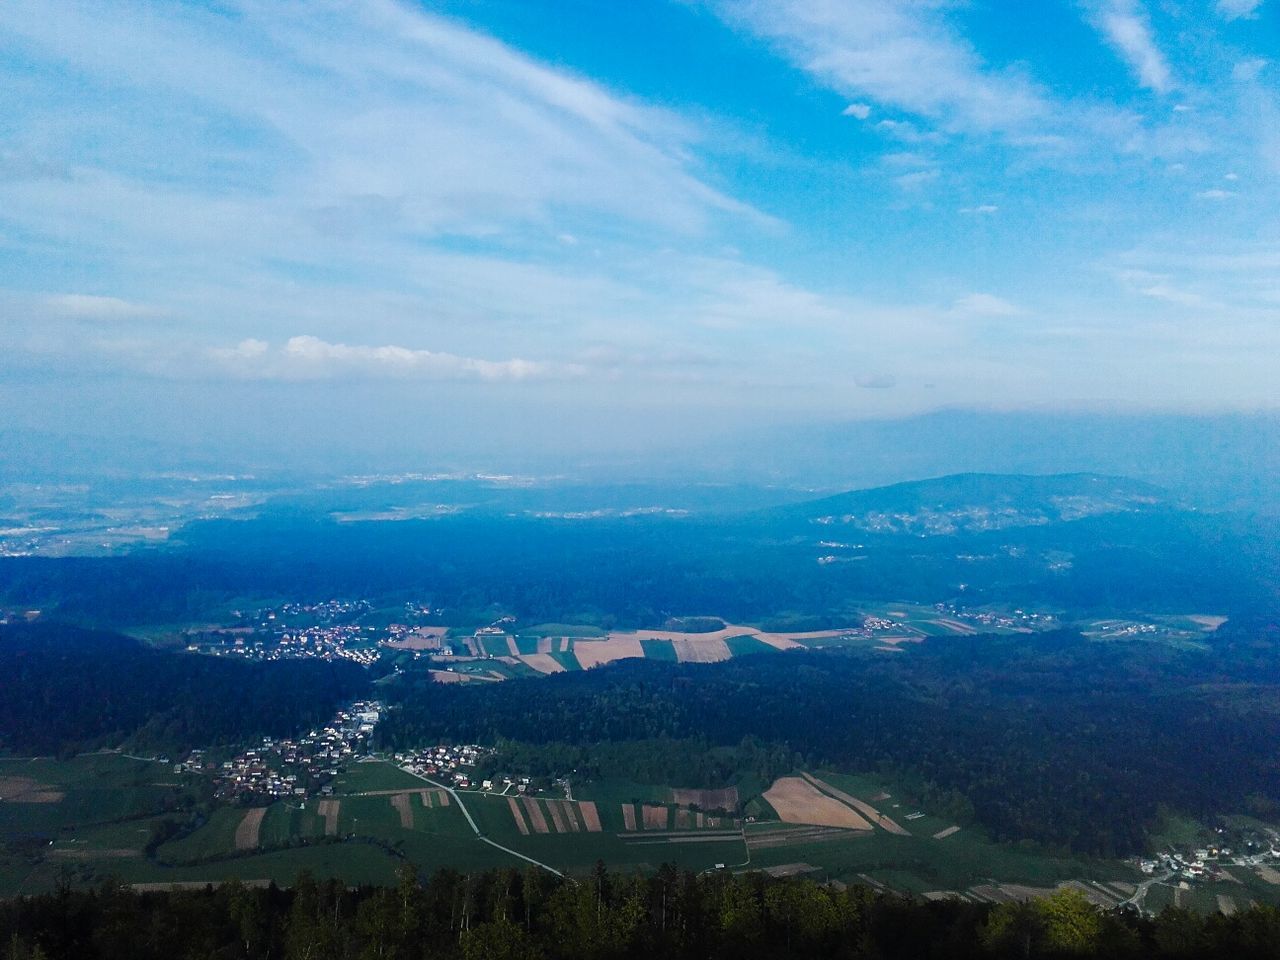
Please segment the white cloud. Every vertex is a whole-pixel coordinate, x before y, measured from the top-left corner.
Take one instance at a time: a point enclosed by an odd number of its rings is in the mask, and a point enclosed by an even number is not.
[[[1215,201],[1220,201],[1230,199],[1238,196],[1235,192],[1214,188],[1199,192],[1195,195],[1197,199]]]
[[[516,381],[566,373],[577,368],[555,367],[520,359],[493,361],[400,346],[368,346],[331,343],[312,336],[294,336],[277,349],[259,339],[247,339],[230,348],[214,348],[207,355],[222,371],[232,376],[253,379],[306,380],[351,377],[395,377],[446,380]]]
[[[1252,18],[1257,12],[1263,0],[1217,0],[1216,7],[1219,14],[1226,19],[1231,20],[1243,18]]]
[[[751,214],[746,207],[704,183],[691,161],[695,129],[673,113],[641,104],[572,74],[551,68],[458,23],[393,0],[301,7],[258,0],[237,0],[212,11],[178,5],[61,3],[53,7],[28,0],[0,5],[0,30],[33,51],[73,63],[80,72],[159,105],[155,116],[139,116],[104,99],[85,109],[105,111],[90,121],[119,133],[95,159],[112,157],[111,146],[118,143],[125,159],[128,144],[163,158],[171,180],[180,172],[215,187],[261,184],[287,190],[324,230],[484,234],[545,221],[566,210],[684,231],[699,231],[715,213]],[[189,124],[202,149],[183,153],[176,124]],[[256,169],[257,154],[245,142],[271,144],[276,155]],[[50,149],[70,163],[78,153],[71,139]]]
[[[721,17],[773,42],[786,58],[836,91],[851,96],[866,96],[885,106],[938,120],[948,129],[984,131],[1010,130],[1048,113],[1052,109],[1043,90],[1020,73],[989,67],[967,41],[954,33],[939,15],[944,3],[898,3],[891,0],[711,0]]]
[[[940,171],[936,169],[928,169],[914,172],[895,177],[894,181],[899,188],[908,191],[920,190],[939,179]]]
[[[1270,62],[1262,58],[1253,58],[1237,62],[1232,69],[1232,79],[1241,82],[1251,82],[1257,79]]]
[[[863,103],[852,103],[845,107],[841,114],[844,116],[853,117],[861,120],[865,120],[871,115],[871,107]]]
[[[976,206],[960,208],[958,212],[965,215],[987,216],[996,214],[1000,208],[996,205],[992,204],[981,204]]]
[[[1022,315],[1025,311],[1009,301],[994,295],[980,292],[976,292],[961,297],[954,302],[950,311],[954,316],[973,317],[1010,317]]]
[[[1170,67],[1156,43],[1149,19],[1139,0],[1105,0],[1095,6],[1092,18],[1095,26],[1126,62],[1136,75],[1141,85],[1159,93],[1166,93],[1171,89],[1173,81]]]
[[[54,314],[65,317],[89,320],[103,320],[128,319],[157,316],[162,312],[154,307],[109,296],[82,294],[59,294],[46,297],[46,304]]]

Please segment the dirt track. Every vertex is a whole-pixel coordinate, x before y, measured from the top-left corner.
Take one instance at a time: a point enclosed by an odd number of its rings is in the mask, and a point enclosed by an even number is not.
[[[414,825],[413,812],[410,802],[412,796],[408,793],[399,793],[390,796],[390,803],[396,810],[399,816],[401,828],[408,830],[412,830]]]
[[[668,808],[663,806],[644,805],[643,810],[643,816],[644,830],[666,830],[668,826]]]
[[[240,850],[253,850],[259,846],[260,827],[267,811],[266,807],[252,809],[246,812],[237,827],[235,835],[235,849]]]
[[[739,801],[739,796],[736,785],[722,789],[710,790],[675,788],[671,789],[671,802],[681,806],[696,806],[705,811],[710,810],[721,809],[731,812],[736,811]]]
[[[778,779],[763,796],[784,822],[837,827],[860,830],[872,830],[871,824],[853,809],[837,800],[822,793],[811,783],[800,777],[787,777]]]
[[[587,669],[618,660],[630,658],[644,658],[645,654],[637,634],[625,633],[611,633],[606,640],[580,639],[575,642],[573,651],[583,669]]]
[[[852,807],[870,820],[874,824],[891,833],[902,836],[910,836],[909,832],[887,816],[881,813],[868,803],[852,796],[817,778],[805,773],[804,778],[824,792],[829,794],[845,804]]]
[[[26,777],[6,776],[0,778],[0,800],[8,802],[41,804],[59,802],[64,799],[65,793],[53,787]]]
[[[598,810],[595,803],[590,801],[584,801],[579,803],[579,811],[587,832],[602,832],[602,825],[599,816]]]
[[[535,833],[542,834],[548,834],[550,830],[543,812],[536,799],[527,796],[520,798]]]
[[[517,828],[522,835],[527,835],[531,832],[520,810],[520,806],[514,797],[508,797],[507,800],[512,816]]]
[[[547,652],[540,652],[535,654],[521,656],[521,660],[530,667],[540,673],[547,674],[565,672],[565,667]]]
[[[325,820],[325,836],[336,836],[338,831],[338,824],[341,806],[341,800],[321,800],[317,805],[317,814]]]

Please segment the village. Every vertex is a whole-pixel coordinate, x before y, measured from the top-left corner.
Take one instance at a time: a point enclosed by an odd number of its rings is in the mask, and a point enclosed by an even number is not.
[[[1138,861],[1138,867],[1144,875],[1153,876],[1163,872],[1166,880],[1189,884],[1199,881],[1235,880],[1227,867],[1239,867],[1257,870],[1269,875],[1267,881],[1280,881],[1280,874],[1271,866],[1280,862],[1280,835],[1272,830],[1267,836],[1255,831],[1250,831],[1247,839],[1239,840],[1244,849],[1212,845],[1184,850],[1168,849],[1151,858]]]
[[[443,745],[397,753],[392,757],[402,769],[417,776],[426,777],[445,782],[457,789],[468,790],[495,791],[501,784],[501,792],[505,793],[512,788],[517,792],[524,792],[530,782],[530,778],[525,777],[518,780],[504,776],[493,779],[477,780],[474,769],[482,760],[493,753],[492,749],[473,744]]]
[[[236,657],[257,661],[313,658],[330,660],[339,659],[351,660],[363,666],[370,666],[379,659],[379,642],[388,631],[374,626],[362,626],[352,621],[371,610],[373,606],[366,600],[331,600],[313,604],[287,603],[276,609],[267,608],[249,613],[233,611],[236,625],[186,632],[187,651],[206,655]]]
[[[384,709],[379,701],[358,701],[337,712],[328,725],[295,740],[266,738],[256,747],[244,751],[219,766],[205,761],[201,751],[193,751],[185,763],[175,765],[176,771],[213,773],[216,795],[223,800],[236,800],[245,795],[274,798],[328,795],[333,792],[332,782],[344,764],[366,754],[370,737]]]
[[[378,758],[370,749],[371,735],[386,709],[379,700],[355,701],[336,713],[327,725],[296,739],[264,738],[261,743],[219,764],[209,759],[205,750],[194,750],[173,769],[178,773],[199,773],[213,777],[215,796],[225,801],[238,801],[247,796],[256,799],[302,799],[334,796],[336,780],[350,764]],[[443,744],[395,754],[393,759],[402,769],[421,777],[429,777],[461,790],[505,791],[524,792],[531,780],[502,777],[478,780],[473,769],[494,751],[475,744]]]

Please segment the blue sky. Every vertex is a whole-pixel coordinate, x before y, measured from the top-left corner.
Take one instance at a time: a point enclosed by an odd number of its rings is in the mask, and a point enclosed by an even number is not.
[[[300,425],[380,432],[508,429],[553,443],[566,432],[683,431],[768,420],[902,416],[944,407],[1218,410],[1275,408],[1280,391],[1280,4],[1275,0],[899,0],[733,0],[338,2],[85,3],[8,1],[0,13],[0,400],[22,428],[166,436],[203,429],[269,431]]]

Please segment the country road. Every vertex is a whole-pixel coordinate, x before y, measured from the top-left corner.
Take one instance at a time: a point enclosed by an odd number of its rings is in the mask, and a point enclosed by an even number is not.
[[[493,847],[545,870],[559,877],[564,877],[563,873],[546,864],[510,848],[498,843],[483,835],[462,798],[455,789],[448,785],[431,779],[406,767],[399,767],[402,771],[407,773],[444,790],[454,799],[465,818],[479,840]]]
[[[1150,887],[1155,884],[1165,882],[1174,875],[1173,871],[1167,871],[1159,876],[1154,876],[1139,883],[1135,892],[1129,899],[1122,902],[1119,906],[1134,905],[1141,914],[1145,913],[1143,902]]]

